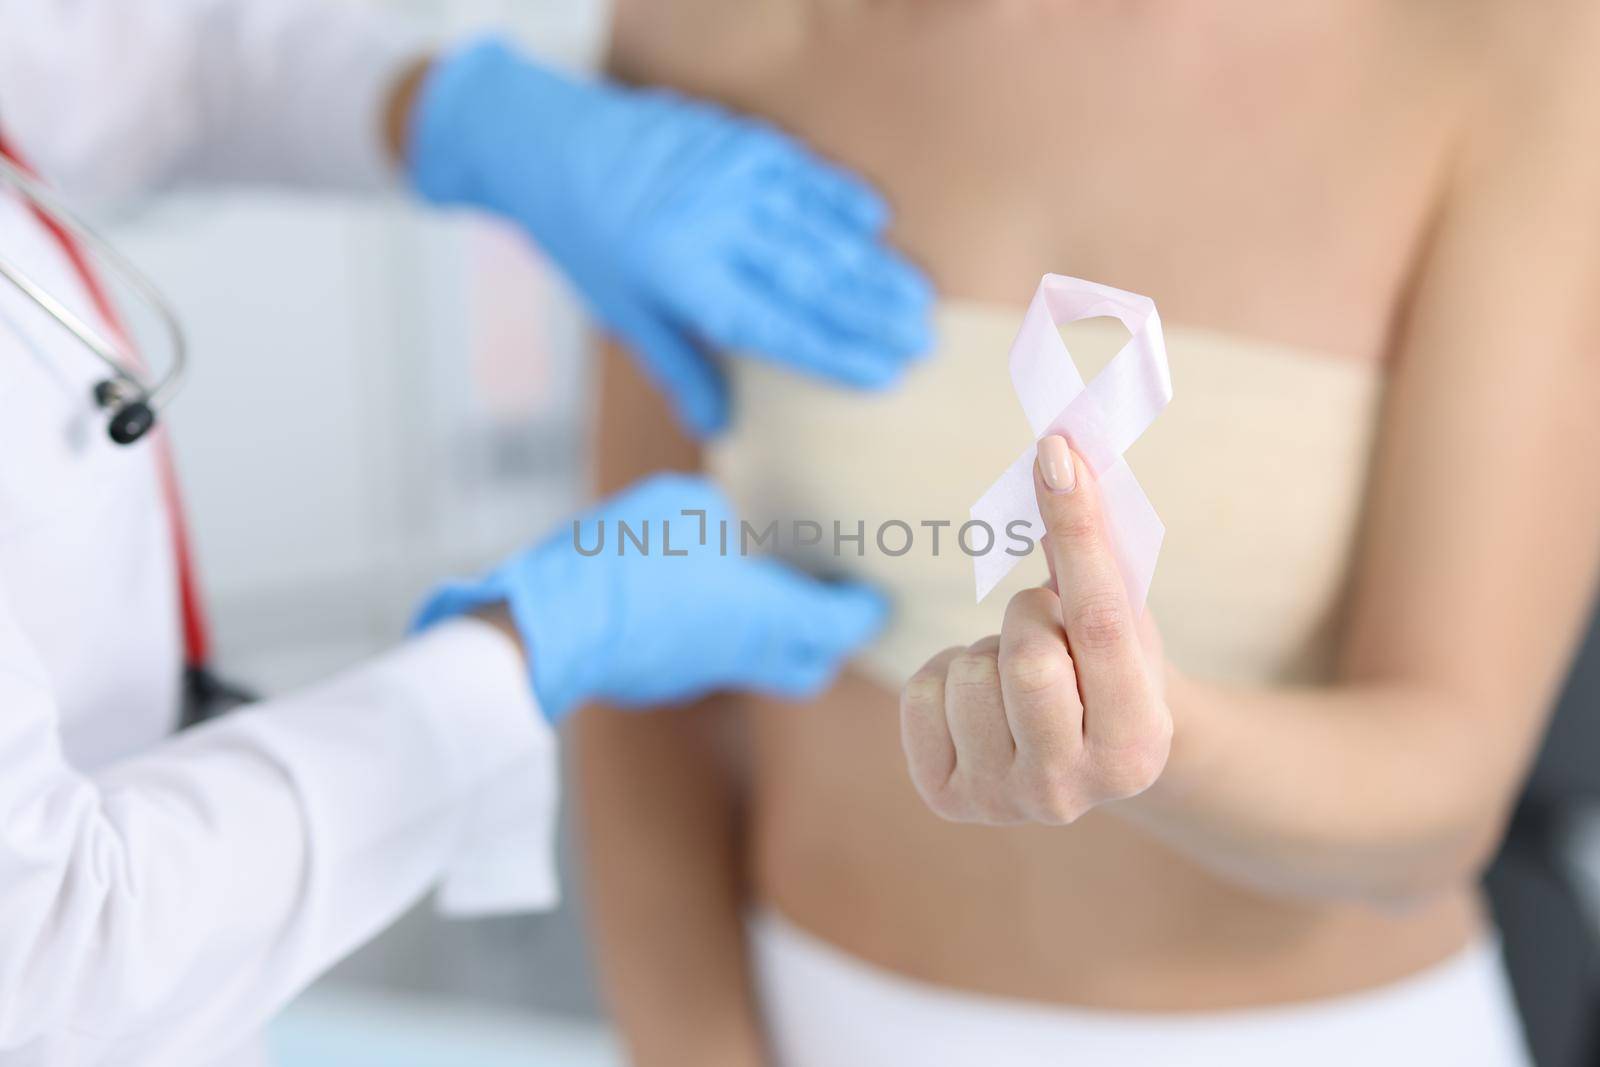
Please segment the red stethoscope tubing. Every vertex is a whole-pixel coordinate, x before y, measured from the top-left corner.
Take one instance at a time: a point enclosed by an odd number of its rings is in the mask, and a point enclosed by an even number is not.
[[[210,633],[200,590],[187,521],[170,442],[163,425],[157,425],[153,445],[167,513],[178,584],[185,666],[198,669],[208,665],[211,650]],[[72,267],[101,320],[129,353],[136,351],[121,318],[83,248],[69,232],[36,205],[30,204],[30,210],[39,223],[53,238]],[[0,133],[0,153],[15,166],[32,175],[36,173]]]

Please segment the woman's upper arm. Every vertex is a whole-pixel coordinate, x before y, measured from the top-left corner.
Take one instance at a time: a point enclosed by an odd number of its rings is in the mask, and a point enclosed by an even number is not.
[[[607,999],[635,1058],[641,1062],[757,1062],[760,1042],[744,967],[734,776],[723,755],[737,701],[710,699],[689,708],[646,715],[591,706],[575,721],[577,773],[589,906],[596,919],[594,934]],[[698,446],[680,432],[667,406],[619,344],[606,341],[600,354],[596,482],[607,494],[659,469],[694,470],[701,466]]]
[[[1600,66],[1593,62],[1600,38],[1592,5],[1561,1],[1537,5],[1536,24],[1509,38],[1488,89],[1467,121],[1431,242],[1398,335],[1342,662],[1348,680],[1413,686],[1444,697],[1466,734],[1479,785],[1508,800],[1542,727],[1591,601],[1600,549],[1600,113]]]
[[[595,424],[595,486],[601,494],[611,494],[652,473],[664,470],[692,472],[701,469],[700,447],[680,429],[665,399],[649,382],[622,346],[609,339],[599,342],[598,409]]]

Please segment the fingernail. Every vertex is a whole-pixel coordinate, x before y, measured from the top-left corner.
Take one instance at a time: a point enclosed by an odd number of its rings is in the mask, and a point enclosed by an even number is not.
[[[1058,435],[1051,435],[1042,439],[1038,446],[1038,458],[1044,482],[1049,490],[1059,494],[1070,493],[1075,489],[1076,481],[1075,467],[1065,438]]]

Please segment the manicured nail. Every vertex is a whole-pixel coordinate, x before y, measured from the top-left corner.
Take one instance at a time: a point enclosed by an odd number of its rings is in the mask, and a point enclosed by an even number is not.
[[[1076,485],[1075,467],[1065,438],[1059,435],[1050,435],[1040,440],[1037,451],[1042,475],[1047,488],[1054,493],[1062,494],[1072,492]]]

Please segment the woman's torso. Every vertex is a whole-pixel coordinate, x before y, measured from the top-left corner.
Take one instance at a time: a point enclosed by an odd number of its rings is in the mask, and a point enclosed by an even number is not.
[[[1384,346],[1398,296],[1427,223],[1461,113],[1470,103],[1480,4],[1359,1],[1344,5],[1052,3],[1022,0],[970,3],[951,0],[618,0],[611,64],[625,77],[702,94],[768,118],[880,184],[895,205],[892,236],[952,297],[1023,304],[1043,272],[1070,274],[1152,295],[1167,322],[1191,323],[1351,356],[1376,357]]]
[[[895,236],[950,296],[991,302],[942,313],[946,348],[898,397],[860,398],[771,386],[761,371],[741,372],[742,427],[717,464],[758,512],[844,520],[937,517],[973,499],[1027,440],[1019,409],[1007,412],[1004,327],[1046,270],[1087,277],[1154,296],[1170,328],[1176,401],[1129,458],[1170,528],[1151,603],[1179,666],[1267,683],[1325,679],[1381,393],[1381,362],[1470,91],[1477,6],[1362,4],[1292,11],[1273,5],[1005,4],[623,0],[614,63],[626,75],[710,95],[771,118],[880,182],[896,206]],[[801,925],[863,958],[933,982],[1026,998],[1133,1008],[1199,1008],[1316,996],[1386,981],[1441,959],[1467,941],[1480,920],[1470,891],[1399,914],[1339,903],[1267,898],[1222,881],[1106,813],[1066,829],[956,827],[931,816],[903,774],[893,689],[904,651],[845,681],[803,717],[753,705],[754,870],[758,891]],[[846,556],[833,565],[870,574],[923,605],[940,578]],[[938,638],[931,626],[925,655],[996,628]]]

